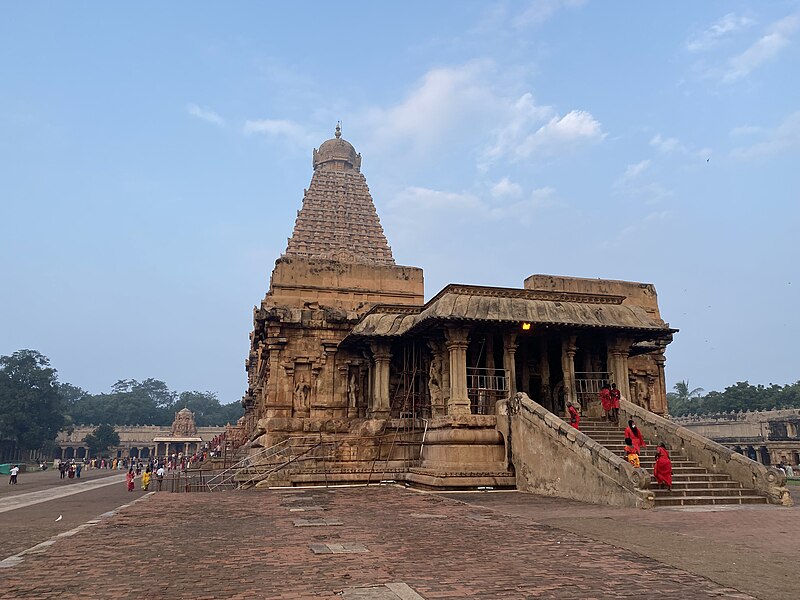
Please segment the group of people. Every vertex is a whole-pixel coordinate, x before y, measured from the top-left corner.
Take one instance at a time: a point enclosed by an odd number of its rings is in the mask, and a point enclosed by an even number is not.
[[[634,468],[640,468],[640,460],[639,456],[641,449],[647,445],[641,432],[632,419],[630,419],[624,432],[625,452],[628,461]],[[656,451],[656,458],[653,471],[653,476],[659,486],[666,486],[667,490],[672,490],[672,465],[669,453],[666,447],[665,443],[661,442]]]
[[[640,460],[639,456],[641,449],[647,445],[641,432],[631,418],[624,432],[625,454],[629,463],[636,468],[640,468]],[[662,441],[657,449],[653,475],[658,485],[672,489],[672,463],[666,446]],[[600,392],[600,398],[603,409],[606,414],[606,419],[614,423],[619,423],[620,394],[615,384],[604,384]],[[580,413],[572,403],[568,402],[567,407],[570,425],[576,429],[580,430]]]
[[[125,481],[128,492],[135,491],[135,479],[141,475],[141,491],[148,491],[154,476],[156,481],[157,491],[161,491],[166,470],[163,463],[152,460],[142,469],[142,462],[137,463],[137,467],[131,466],[126,474]]]

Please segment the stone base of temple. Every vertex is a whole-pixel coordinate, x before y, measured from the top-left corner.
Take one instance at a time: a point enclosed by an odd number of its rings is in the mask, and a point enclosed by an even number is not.
[[[485,415],[461,415],[421,419],[347,419],[277,418],[263,420],[260,424],[266,432],[255,439],[251,451],[254,459],[252,468],[238,476],[240,483],[257,487],[346,484],[376,484],[382,481],[393,481],[427,488],[472,489],[483,487],[515,487],[514,474],[508,468],[503,438],[496,429],[496,417]]]

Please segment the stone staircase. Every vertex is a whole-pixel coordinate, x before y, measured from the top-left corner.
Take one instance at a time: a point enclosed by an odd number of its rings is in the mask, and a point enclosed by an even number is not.
[[[648,444],[640,453],[640,465],[651,474],[651,488],[655,495],[655,507],[706,505],[768,504],[768,498],[758,494],[755,490],[745,488],[726,474],[715,474],[689,460],[678,449],[669,449],[673,470],[673,483],[672,490],[660,489],[652,478],[656,449],[658,442],[645,439]],[[582,417],[579,430],[619,456],[626,458],[624,451],[624,428],[597,418]]]

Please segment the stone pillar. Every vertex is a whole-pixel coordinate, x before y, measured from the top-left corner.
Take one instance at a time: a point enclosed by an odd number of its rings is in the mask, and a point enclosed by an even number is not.
[[[578,406],[575,378],[574,358],[577,351],[575,335],[566,335],[562,340],[562,366],[565,404],[570,402],[574,405]],[[556,412],[565,410],[566,406],[555,406]]]
[[[462,415],[471,413],[470,402],[468,395],[466,370],[467,366],[467,359],[466,355],[468,344],[469,332],[466,328],[448,327],[445,331],[446,345],[449,355],[450,391],[447,407],[447,415]]]
[[[627,400],[631,400],[629,381],[628,356],[632,341],[628,338],[616,338],[608,341],[608,365],[611,377],[611,381],[616,384],[622,396]]]
[[[504,368],[507,372],[509,377],[508,385],[509,397],[513,397],[517,393],[516,376],[515,355],[517,347],[516,340],[516,334],[512,333],[503,335],[504,349],[504,355],[503,362]]]
[[[256,418],[290,417],[292,413],[292,391],[287,388],[292,385],[291,379],[281,367],[281,362],[284,348],[288,341],[284,338],[272,338],[268,345],[269,355],[268,376],[262,396],[263,400],[256,413]]]
[[[542,405],[545,406],[549,405],[551,400],[551,393],[550,370],[548,341],[547,338],[541,338],[539,345],[539,358],[540,362],[539,369],[541,380]]]
[[[390,372],[389,372],[391,357],[390,347],[387,342],[371,342],[371,348],[373,356],[373,376],[372,403],[370,413],[370,418],[381,419],[389,418],[390,414]]]
[[[666,357],[662,354],[658,354],[654,357],[658,370],[658,376],[654,386],[654,402],[651,403],[651,411],[667,416],[669,412],[666,389],[665,370]]]

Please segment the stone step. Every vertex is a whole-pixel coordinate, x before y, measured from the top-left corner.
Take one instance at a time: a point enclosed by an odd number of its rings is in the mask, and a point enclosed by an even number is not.
[[[662,497],[656,496],[655,503],[657,507],[678,506],[717,505],[732,505],[755,504],[768,504],[768,498],[761,496],[751,495],[753,496],[696,496],[674,497]]]
[[[753,490],[727,488],[707,487],[703,488],[679,489],[673,486],[673,490],[661,489],[657,487],[651,488],[657,498],[668,497],[694,497],[699,496],[703,497],[718,496],[728,497],[743,496],[753,496]]]
[[[736,481],[730,480],[700,481],[678,481],[673,478],[673,490],[695,490],[707,488],[720,489],[732,489],[736,490],[740,489],[744,489],[740,483]],[[654,478],[651,478],[651,488],[655,490],[659,488]]]

